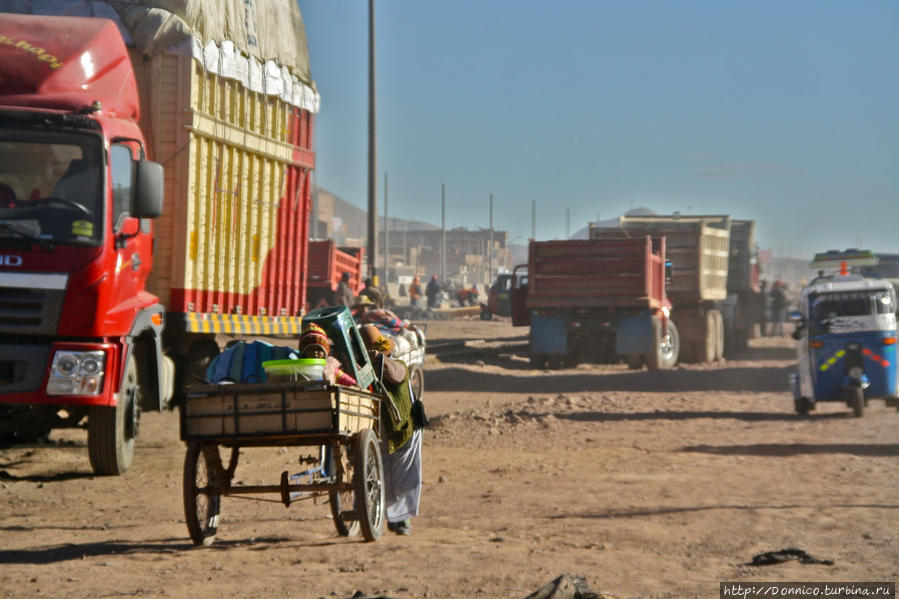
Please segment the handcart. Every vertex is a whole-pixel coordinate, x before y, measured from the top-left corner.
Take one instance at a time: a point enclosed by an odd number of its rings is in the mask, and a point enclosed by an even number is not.
[[[329,385],[319,381],[301,382],[201,385],[189,386],[181,418],[181,436],[187,445],[184,467],[183,494],[186,522],[192,541],[198,545],[210,545],[216,537],[222,497],[229,496],[277,493],[286,507],[299,495],[316,497],[327,495],[335,527],[341,536],[355,536],[361,530],[365,541],[375,541],[381,536],[384,525],[385,492],[379,435],[380,396],[361,389]],[[300,476],[282,472],[279,484],[254,486],[232,484],[241,447],[308,446],[320,448],[318,467]],[[228,450],[226,465],[222,449]]]

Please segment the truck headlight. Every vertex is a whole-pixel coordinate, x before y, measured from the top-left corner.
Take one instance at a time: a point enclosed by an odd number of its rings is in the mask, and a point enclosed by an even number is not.
[[[46,390],[48,395],[98,395],[102,388],[105,363],[105,351],[59,351],[54,355]]]

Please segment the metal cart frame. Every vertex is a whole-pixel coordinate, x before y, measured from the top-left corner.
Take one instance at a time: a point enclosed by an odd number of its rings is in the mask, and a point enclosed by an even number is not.
[[[383,533],[385,502],[384,471],[380,448],[380,396],[367,391],[315,382],[202,385],[190,386],[181,413],[181,438],[187,445],[183,475],[183,494],[186,522],[191,538],[196,545],[211,545],[217,533],[222,496],[277,493],[286,507],[298,493],[314,496],[327,495],[336,529],[341,536],[355,536],[361,531],[365,541],[376,541]],[[232,484],[239,459],[240,447],[299,446],[320,447],[318,468],[307,472],[309,482],[297,484],[286,470],[277,485],[237,486]],[[220,448],[231,448],[226,466],[223,461]]]

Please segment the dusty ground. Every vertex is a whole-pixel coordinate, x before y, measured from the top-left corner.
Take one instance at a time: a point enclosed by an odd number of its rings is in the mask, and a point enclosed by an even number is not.
[[[523,597],[566,571],[584,576],[592,588],[622,598],[718,597],[719,581],[897,581],[899,569],[899,415],[876,400],[862,419],[851,418],[845,405],[826,404],[806,420],[794,415],[786,381],[794,359],[789,339],[760,339],[742,359],[712,367],[686,366],[667,372],[629,371],[623,366],[586,365],[563,371],[531,371],[521,342],[474,355],[458,354],[428,364],[425,401],[436,425],[426,433],[423,502],[411,538],[386,533],[376,544],[337,537],[326,505],[265,503],[225,497],[218,540],[212,547],[194,548],[188,539],[180,496],[184,445],[179,441],[177,413],[145,416],[134,467],[122,477],[92,477],[81,431],[53,433],[53,444],[0,449],[0,597],[351,597],[355,592],[396,597]],[[275,484],[282,469],[296,470],[294,451],[265,448],[244,451],[236,476],[248,484]],[[524,332],[503,322],[429,322],[429,339],[510,337]],[[834,562],[833,566],[791,563],[762,567],[745,565],[759,552],[795,547]]]

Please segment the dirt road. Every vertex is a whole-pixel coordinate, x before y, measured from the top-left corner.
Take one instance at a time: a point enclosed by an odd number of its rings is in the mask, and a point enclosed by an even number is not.
[[[794,360],[790,339],[761,339],[742,357],[717,366],[682,366],[668,372],[629,371],[622,365],[585,365],[561,371],[531,370],[520,342],[489,343],[481,354],[453,354],[427,364],[425,400],[435,426],[426,432],[422,511],[409,538],[386,533],[376,544],[337,537],[326,504],[263,502],[224,498],[218,539],[212,547],[194,548],[188,539],[180,496],[184,445],[179,441],[177,413],[144,416],[134,467],[122,477],[92,477],[82,431],[53,433],[51,444],[0,449],[0,597],[350,597],[356,592],[394,597],[523,597],[564,572],[583,575],[592,588],[619,598],[718,597],[719,581],[897,581],[899,569],[899,413],[874,400],[863,419],[852,418],[845,406],[827,403],[806,419],[794,415],[786,381]],[[283,469],[297,470],[295,450],[264,448],[243,451],[236,476],[246,484],[274,484]],[[503,322],[429,322],[429,339],[506,338],[522,333]],[[757,553],[795,547],[834,565],[788,563],[761,567],[747,565]]]

